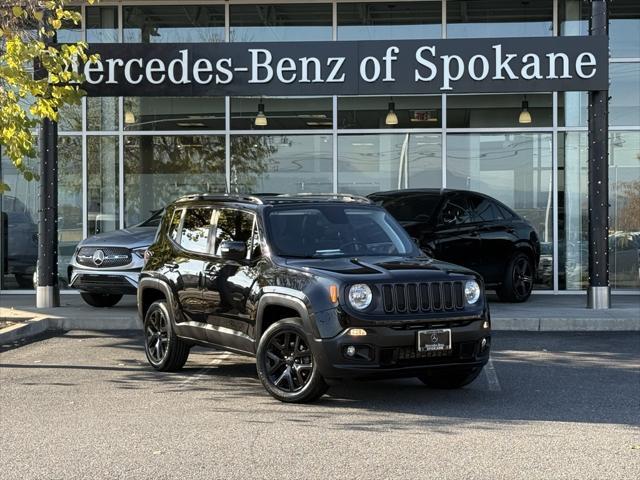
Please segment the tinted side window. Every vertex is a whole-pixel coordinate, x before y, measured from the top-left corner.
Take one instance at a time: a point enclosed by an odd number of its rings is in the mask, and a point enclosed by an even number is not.
[[[216,225],[216,232],[214,249],[216,255],[220,256],[220,246],[223,241],[241,241],[246,243],[247,247],[247,252],[252,252],[255,241],[253,233],[254,222],[255,216],[251,213],[239,210],[225,209],[221,209],[219,213]]]
[[[442,225],[456,225],[474,222],[472,213],[469,208],[466,197],[462,195],[456,195],[449,198],[440,213],[438,223]]]
[[[397,220],[401,222],[425,222],[429,221],[440,201],[440,195],[416,194],[410,194],[412,195],[389,197],[375,203],[382,205]]]
[[[208,242],[211,226],[212,208],[190,208],[186,211],[180,238],[180,245],[185,249],[196,252],[203,253],[208,252]]]
[[[488,222],[493,221],[504,219],[502,215],[495,204],[489,199],[482,197],[473,196],[469,198],[470,205],[473,209],[473,213],[477,220]]]
[[[170,238],[178,243],[178,238],[180,222],[182,217],[183,209],[176,209],[172,215],[170,224],[167,233]]]

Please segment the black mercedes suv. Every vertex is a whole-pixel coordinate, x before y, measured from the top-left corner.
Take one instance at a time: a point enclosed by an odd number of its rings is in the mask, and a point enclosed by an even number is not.
[[[425,256],[391,215],[365,198],[348,195],[291,195],[255,196],[206,194],[183,197],[167,207],[154,242],[147,251],[138,289],[138,310],[143,325],[147,360],[156,370],[175,371],[184,366],[192,345],[208,346],[256,357],[258,376],[270,395],[284,402],[310,402],[324,394],[331,382],[346,378],[415,377],[434,388],[458,388],[476,379],[490,356],[490,316],[480,276],[469,270]]]

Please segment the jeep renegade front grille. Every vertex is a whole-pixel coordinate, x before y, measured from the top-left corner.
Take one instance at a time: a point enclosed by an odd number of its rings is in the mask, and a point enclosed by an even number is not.
[[[381,285],[384,313],[418,313],[459,310],[464,309],[463,282],[456,281],[451,282],[410,283],[406,284],[385,284]]]
[[[130,264],[132,259],[130,249],[125,247],[81,247],[77,255],[77,262],[81,265],[94,268],[106,268],[123,266]]]

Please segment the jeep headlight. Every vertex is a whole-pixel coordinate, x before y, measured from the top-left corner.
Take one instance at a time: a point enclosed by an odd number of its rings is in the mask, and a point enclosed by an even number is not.
[[[364,310],[371,304],[373,297],[372,292],[369,286],[365,284],[354,284],[349,288],[348,295],[349,302],[352,307],[358,310]]]
[[[468,280],[465,284],[464,292],[467,303],[471,305],[476,303],[480,299],[481,290],[479,284],[474,280]]]

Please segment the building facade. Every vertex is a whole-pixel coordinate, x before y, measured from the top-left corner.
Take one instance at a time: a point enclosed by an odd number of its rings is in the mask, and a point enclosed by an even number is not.
[[[245,97],[90,97],[61,113],[59,125],[59,256],[61,279],[77,243],[86,236],[137,224],[180,195],[205,191],[258,192],[344,192],[362,194],[398,188],[443,187],[476,190],[496,197],[532,222],[540,234],[543,250],[536,292],[583,291],[587,285],[587,92],[560,92],[459,95],[266,97],[256,85],[255,94]],[[576,36],[587,35],[590,3],[582,0],[451,0],[384,2],[320,1],[256,3],[242,0],[185,2],[103,0],[97,5],[78,5],[84,20],[82,27],[61,32],[58,41],[86,40],[91,43],[229,42],[303,42],[307,41]],[[614,293],[639,293],[640,276],[640,4],[635,0],[610,1],[610,71],[609,156],[610,198],[610,277]],[[32,288],[30,279],[37,257],[38,184],[24,181],[3,156],[1,173],[12,190],[1,198],[4,217],[0,287],[5,292]],[[397,122],[388,116],[392,105]]]

